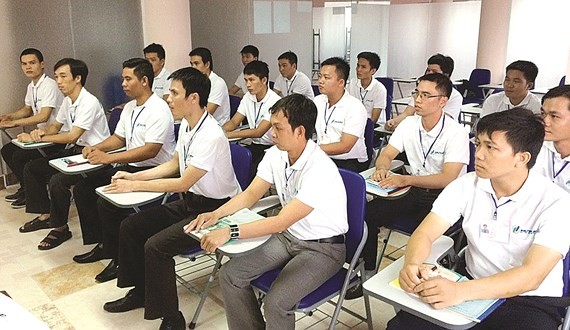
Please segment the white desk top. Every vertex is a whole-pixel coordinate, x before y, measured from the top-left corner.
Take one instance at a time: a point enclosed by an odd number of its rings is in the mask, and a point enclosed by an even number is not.
[[[154,201],[158,200],[164,197],[165,193],[161,192],[138,192],[116,193],[106,193],[102,190],[107,186],[104,186],[96,188],[96,192],[98,195],[117,207],[124,208],[132,208],[147,204]]]
[[[50,160],[49,165],[53,167],[62,173],[71,175],[82,174],[97,170],[107,165],[101,164],[93,165],[88,163],[86,159],[80,154],[77,155],[69,156]],[[76,163],[79,165],[69,166],[69,162]]]
[[[389,135],[393,134],[393,131],[387,130],[385,128],[384,124],[380,124],[378,127],[374,128],[374,131],[387,135]]]
[[[408,105],[411,99],[411,97],[403,97],[405,98],[396,99],[392,101],[392,104],[397,105]]]
[[[42,322],[12,299],[0,293],[0,329],[7,330],[32,329],[37,330],[49,330],[49,328],[46,324]]]
[[[490,84],[486,84],[478,85],[478,88],[479,87],[487,89],[496,89],[503,88],[503,87],[502,83],[488,83]]]
[[[363,284],[363,289],[364,293],[381,300],[405,311],[439,325],[447,328],[464,329],[474,326],[474,322],[458,314],[446,309],[436,310],[416,297],[390,285],[391,281],[398,277],[404,262],[404,257],[402,257],[375,275]],[[437,259],[453,248],[453,240],[446,236],[442,236],[433,244],[431,252],[425,263],[437,263]]]
[[[53,145],[55,143],[49,142],[20,142],[16,139],[12,139],[12,143],[17,146],[23,149],[38,149],[49,146]]]
[[[481,116],[482,106],[476,103],[468,103],[470,104],[466,104],[462,105],[461,112],[467,114]]]
[[[394,82],[401,83],[415,83],[417,80],[417,78],[392,78]]]

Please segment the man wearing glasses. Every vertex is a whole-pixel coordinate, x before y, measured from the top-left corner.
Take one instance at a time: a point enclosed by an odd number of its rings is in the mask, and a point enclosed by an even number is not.
[[[417,88],[412,95],[415,101],[415,111],[418,116],[411,116],[402,121],[393,134],[387,147],[382,151],[375,164],[376,170],[371,178],[386,188],[411,186],[409,193],[400,199],[392,200],[378,198],[368,203],[366,213],[366,221],[369,233],[363,252],[365,267],[364,280],[370,278],[376,270],[377,248],[379,227],[388,226],[403,217],[416,219],[418,225],[429,212],[433,202],[449,183],[465,172],[465,167],[469,159],[468,135],[461,125],[442,111],[451,95],[452,83],[444,74],[432,73],[420,77]],[[411,171],[410,175],[393,175],[388,171],[391,163],[398,154],[405,151],[409,160]],[[347,292],[347,299],[353,299],[362,296],[361,285]]]

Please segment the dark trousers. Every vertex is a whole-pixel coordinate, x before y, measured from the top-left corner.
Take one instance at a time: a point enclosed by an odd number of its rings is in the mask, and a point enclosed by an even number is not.
[[[259,164],[263,158],[265,154],[265,150],[271,147],[271,145],[267,145],[251,143],[250,145],[245,145],[246,148],[249,149],[252,154],[252,158],[251,173],[250,177],[252,180],[255,176],[257,172],[257,168]]]
[[[145,297],[145,319],[154,319],[165,316],[173,315],[179,310],[173,257],[199,246],[199,242],[184,233],[183,228],[187,223],[201,213],[214,210],[229,200],[229,198],[219,200],[207,198],[197,195],[186,193],[183,199],[131,215],[121,223],[120,229],[119,250],[118,287],[135,287],[135,291]]]
[[[523,296],[516,296],[508,299],[485,319],[471,329],[511,329],[515,330],[522,329],[557,329],[561,322],[561,318],[557,308],[561,306],[560,302],[561,298],[551,297]],[[436,329],[445,329],[404,311],[400,311],[397,315],[388,322],[387,329],[423,329],[427,330]]]
[[[369,164],[369,162],[360,162],[356,159],[347,159],[343,160],[335,159],[331,158],[338,168],[342,168],[348,170],[358,173],[363,171],[366,170],[367,164]]]
[[[89,174],[84,178],[75,183],[73,190],[73,194],[79,217],[83,240],[83,244],[90,244],[102,242],[102,224],[99,215],[97,204],[98,196],[95,189],[101,186],[108,185],[111,181],[111,177],[118,171],[124,171],[133,173],[151,168],[149,167],[138,167],[127,165],[125,166],[109,167]],[[55,200],[52,197],[52,202]]]
[[[15,175],[20,183],[22,189],[25,189],[24,174],[24,167],[26,163],[34,159],[43,158],[42,154],[36,149],[23,149],[11,143],[9,143],[2,147],[1,152],[2,157]],[[55,145],[41,149],[48,155],[61,151],[66,145]]]
[[[381,198],[377,198],[367,203],[365,219],[369,233],[362,253],[365,263],[365,270],[374,270],[376,267],[376,262],[378,251],[378,239],[379,227],[389,227],[400,219],[404,218],[407,219],[411,218],[413,222],[417,222],[417,224],[412,230],[419,225],[424,218],[431,210],[433,202],[437,197],[442,189],[430,189],[429,191],[420,188],[412,187],[407,195],[399,199],[391,200]]]

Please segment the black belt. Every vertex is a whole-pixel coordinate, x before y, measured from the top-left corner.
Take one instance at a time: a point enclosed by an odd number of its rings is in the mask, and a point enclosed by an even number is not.
[[[444,189],[440,189],[426,188],[414,187],[414,188],[419,190],[423,192],[430,193],[434,193],[438,194],[442,192],[443,190]]]
[[[325,243],[336,244],[344,244],[345,242],[345,235],[343,234],[335,236],[332,237],[312,240],[306,240],[309,242]]]

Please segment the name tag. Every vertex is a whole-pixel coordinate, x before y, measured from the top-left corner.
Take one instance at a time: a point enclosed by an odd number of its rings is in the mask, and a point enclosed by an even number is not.
[[[509,243],[510,231],[510,226],[502,224],[495,221],[483,223],[480,226],[480,238],[486,240],[507,244]]]

